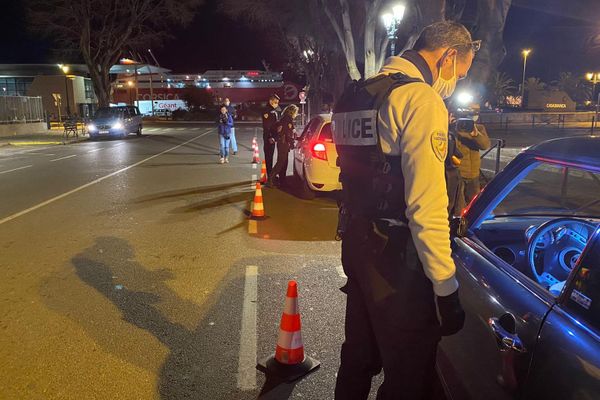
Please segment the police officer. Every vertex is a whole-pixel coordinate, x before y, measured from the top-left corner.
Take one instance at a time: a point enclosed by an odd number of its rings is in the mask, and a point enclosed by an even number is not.
[[[275,176],[278,176],[278,186],[285,186],[286,182],[286,174],[288,166],[289,151],[294,148],[296,132],[294,121],[298,114],[299,109],[295,104],[288,105],[283,111],[281,119],[276,123],[273,129],[272,136],[275,139],[277,148],[277,161],[272,170],[272,173],[268,175],[268,186],[274,186],[275,182],[274,181]]]
[[[279,119],[281,111],[279,104],[280,97],[276,94],[271,94],[268,104],[262,114],[263,138],[263,151],[264,149],[266,167],[268,176],[271,176],[273,164],[273,158],[275,147],[275,140],[272,136],[272,132],[273,128]]]
[[[386,378],[378,391],[378,399],[427,399],[434,382],[437,345],[441,337],[459,332],[464,322],[464,313],[460,305],[454,263],[451,256],[444,163],[448,149],[448,113],[443,101],[453,93],[458,80],[466,76],[480,43],[474,42],[466,28],[456,22],[441,22],[425,27],[413,48],[399,57],[390,57],[378,76],[352,84],[344,93],[333,110],[334,139],[338,153],[343,189],[338,234],[342,239],[342,264],[348,279],[343,289],[347,296],[345,335],[335,391],[336,399],[367,399],[372,379],[383,368]]]

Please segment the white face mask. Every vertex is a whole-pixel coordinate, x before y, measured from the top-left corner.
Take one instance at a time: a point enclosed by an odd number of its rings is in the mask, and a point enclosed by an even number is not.
[[[458,80],[456,69],[456,56],[453,62],[453,67],[454,71],[452,79],[447,80],[441,77],[441,68],[437,80],[433,83],[432,87],[435,91],[439,93],[442,98],[445,99],[451,97],[455,90]]]

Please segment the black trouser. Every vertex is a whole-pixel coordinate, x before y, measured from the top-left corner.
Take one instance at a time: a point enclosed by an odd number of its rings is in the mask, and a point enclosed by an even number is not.
[[[335,390],[335,399],[340,400],[367,399],[370,389],[372,377],[378,374],[383,366],[385,380],[378,390],[377,399],[429,399],[436,378],[435,365],[437,347],[440,337],[432,284],[425,275],[408,229],[404,227],[382,228],[374,230],[372,222],[352,219],[344,235],[342,246],[342,262],[345,273],[348,277],[347,285],[342,289],[347,295],[345,330],[345,341],[342,346],[341,359]]]
[[[289,146],[286,142],[280,141],[277,144],[277,161],[275,165],[272,170],[272,173],[268,175],[271,183],[275,177],[275,176],[279,175],[279,185],[284,185],[286,177],[288,165],[289,151]]]
[[[263,134],[263,143],[264,157],[266,165],[267,174],[270,178],[273,167],[273,159],[275,147],[275,144],[271,144],[269,141],[269,137],[267,135]]]

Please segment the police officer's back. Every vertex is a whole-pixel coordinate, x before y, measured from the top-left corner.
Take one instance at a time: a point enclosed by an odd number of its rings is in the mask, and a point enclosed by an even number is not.
[[[367,399],[372,377],[384,368],[386,380],[379,389],[378,399],[427,399],[435,374],[435,358],[440,335],[456,333],[462,326],[465,317],[460,307],[454,262],[451,257],[444,162],[448,151],[448,114],[442,99],[451,95],[458,79],[464,76],[470,67],[474,53],[474,44],[467,30],[458,23],[444,22],[425,28],[412,51],[390,59],[379,75],[366,81],[353,84],[343,95],[333,111],[334,139],[338,152],[343,188],[339,233],[342,237],[342,262],[348,281],[343,290],[347,294],[346,339],[343,345],[335,393],[337,399]],[[441,318],[438,322],[435,298]]]

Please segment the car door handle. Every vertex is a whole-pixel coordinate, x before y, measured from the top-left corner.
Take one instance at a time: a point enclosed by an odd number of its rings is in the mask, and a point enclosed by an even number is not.
[[[512,350],[519,353],[523,353],[527,352],[527,351],[522,342],[522,341],[516,333],[511,333],[506,329],[502,325],[500,319],[496,318],[489,318],[488,323],[489,326],[497,340],[500,347],[504,350]]]

